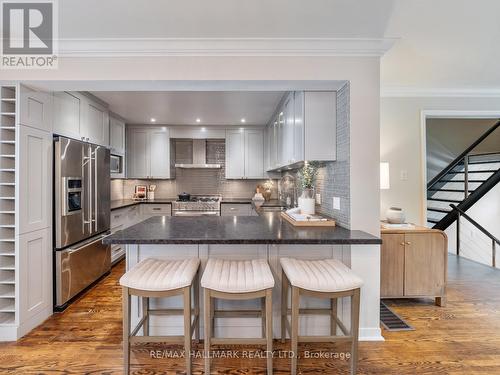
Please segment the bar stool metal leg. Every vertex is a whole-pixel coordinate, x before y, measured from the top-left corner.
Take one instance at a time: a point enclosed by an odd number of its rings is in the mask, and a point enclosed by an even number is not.
[[[352,338],[351,357],[351,375],[357,374],[358,356],[358,346],[359,324],[360,296],[360,288],[354,290],[353,294],[351,297],[351,334]]]
[[[196,321],[195,328],[195,337],[196,343],[199,343],[200,337],[200,302],[199,298],[200,298],[199,292],[200,280],[200,273],[199,269],[198,269],[193,287],[194,299],[194,313]]]
[[[331,307],[330,306],[331,313],[330,317],[331,329],[331,333],[330,331],[331,336],[335,336],[336,335],[337,327],[337,299],[333,297],[330,301]]]
[[[204,351],[205,375],[210,375],[210,349],[211,345],[210,343],[212,328],[211,329],[212,321],[210,314],[211,310],[211,298],[209,289],[204,289]]]
[[[130,364],[130,345],[129,341],[130,325],[130,296],[127,287],[122,287],[122,296],[123,318],[123,344],[124,370],[124,374],[129,374]]]
[[[143,325],[143,335],[145,336],[149,336],[149,297],[143,297],[145,296],[141,297],[142,301],[142,305],[143,317],[145,317]]]

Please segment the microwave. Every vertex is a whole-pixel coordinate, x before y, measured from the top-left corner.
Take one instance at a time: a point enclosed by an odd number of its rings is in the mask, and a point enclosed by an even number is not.
[[[110,156],[110,169],[111,177],[114,178],[123,178],[124,176],[124,155],[112,154]]]

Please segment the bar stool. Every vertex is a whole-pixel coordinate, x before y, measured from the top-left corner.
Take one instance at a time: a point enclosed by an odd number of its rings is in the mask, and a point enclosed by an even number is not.
[[[191,360],[190,356],[192,335],[195,330],[195,338],[199,341],[199,266],[200,262],[198,258],[194,258],[182,260],[168,260],[152,258],[147,258],[134,266],[120,278],[123,294],[123,339],[124,361],[124,373],[129,375],[130,365],[130,345],[134,343],[149,342],[158,342],[184,344],[186,363],[186,373],[191,375]],[[184,315],[184,336],[149,336],[149,319],[151,315]],[[183,295],[183,309],[149,309],[149,298],[162,298]],[[142,300],[143,315],[137,326],[130,332],[131,327],[130,314],[131,305],[130,296],[140,296]],[[194,309],[191,308],[191,286],[194,290]],[[143,328],[143,336],[135,336],[141,327]],[[190,320],[194,314],[194,321]]]
[[[205,374],[210,375],[210,352],[212,344],[247,344],[266,345],[267,354],[267,373],[272,375],[272,340],[273,336],[272,329],[272,289],[274,285],[274,279],[267,261],[263,259],[255,260],[236,261],[217,259],[209,259],[201,280],[201,285],[204,289],[204,300]],[[261,317],[262,321],[262,338],[249,338],[245,339],[231,338],[215,338],[213,326],[217,317],[237,317],[243,315]],[[261,298],[261,310],[215,310],[213,298],[232,300],[244,300]]]
[[[298,342],[333,342],[346,341],[351,342],[351,375],[356,374],[357,370],[360,291],[363,281],[357,276],[343,263],[335,259],[317,260],[300,260],[292,258],[280,258],[282,269],[282,292],[281,325],[282,342],[284,343],[287,329],[291,339],[291,350],[294,354],[291,361],[291,374],[295,375],[297,371]],[[331,328],[329,336],[299,336],[299,314],[325,314],[330,315]],[[337,316],[337,299],[343,297],[351,297],[351,328],[349,332]],[[330,309],[300,309],[300,295],[330,299]],[[288,309],[288,293],[289,285],[291,285],[291,310]],[[342,330],[343,336],[336,336],[337,326]],[[288,314],[291,314],[291,325],[288,320]]]

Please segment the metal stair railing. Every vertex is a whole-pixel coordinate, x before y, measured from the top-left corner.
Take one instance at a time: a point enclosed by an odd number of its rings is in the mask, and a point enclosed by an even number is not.
[[[488,231],[476,221],[469,216],[462,210],[455,205],[450,203],[450,206],[456,213],[457,229],[456,227],[457,252],[457,256],[461,255],[460,254],[460,218],[463,217],[466,219],[484,234],[491,239],[492,243],[492,267],[496,267],[496,245],[499,244],[500,246],[500,239],[497,238]]]

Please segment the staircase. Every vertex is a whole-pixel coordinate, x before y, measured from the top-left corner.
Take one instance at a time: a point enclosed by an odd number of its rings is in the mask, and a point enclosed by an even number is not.
[[[479,138],[441,172],[428,183],[427,188],[427,226],[438,229],[444,230],[455,221],[457,217],[450,204],[455,204],[461,211],[466,211],[500,181],[500,143],[496,152],[486,153],[475,153],[475,148],[498,129],[500,125],[500,120]]]

